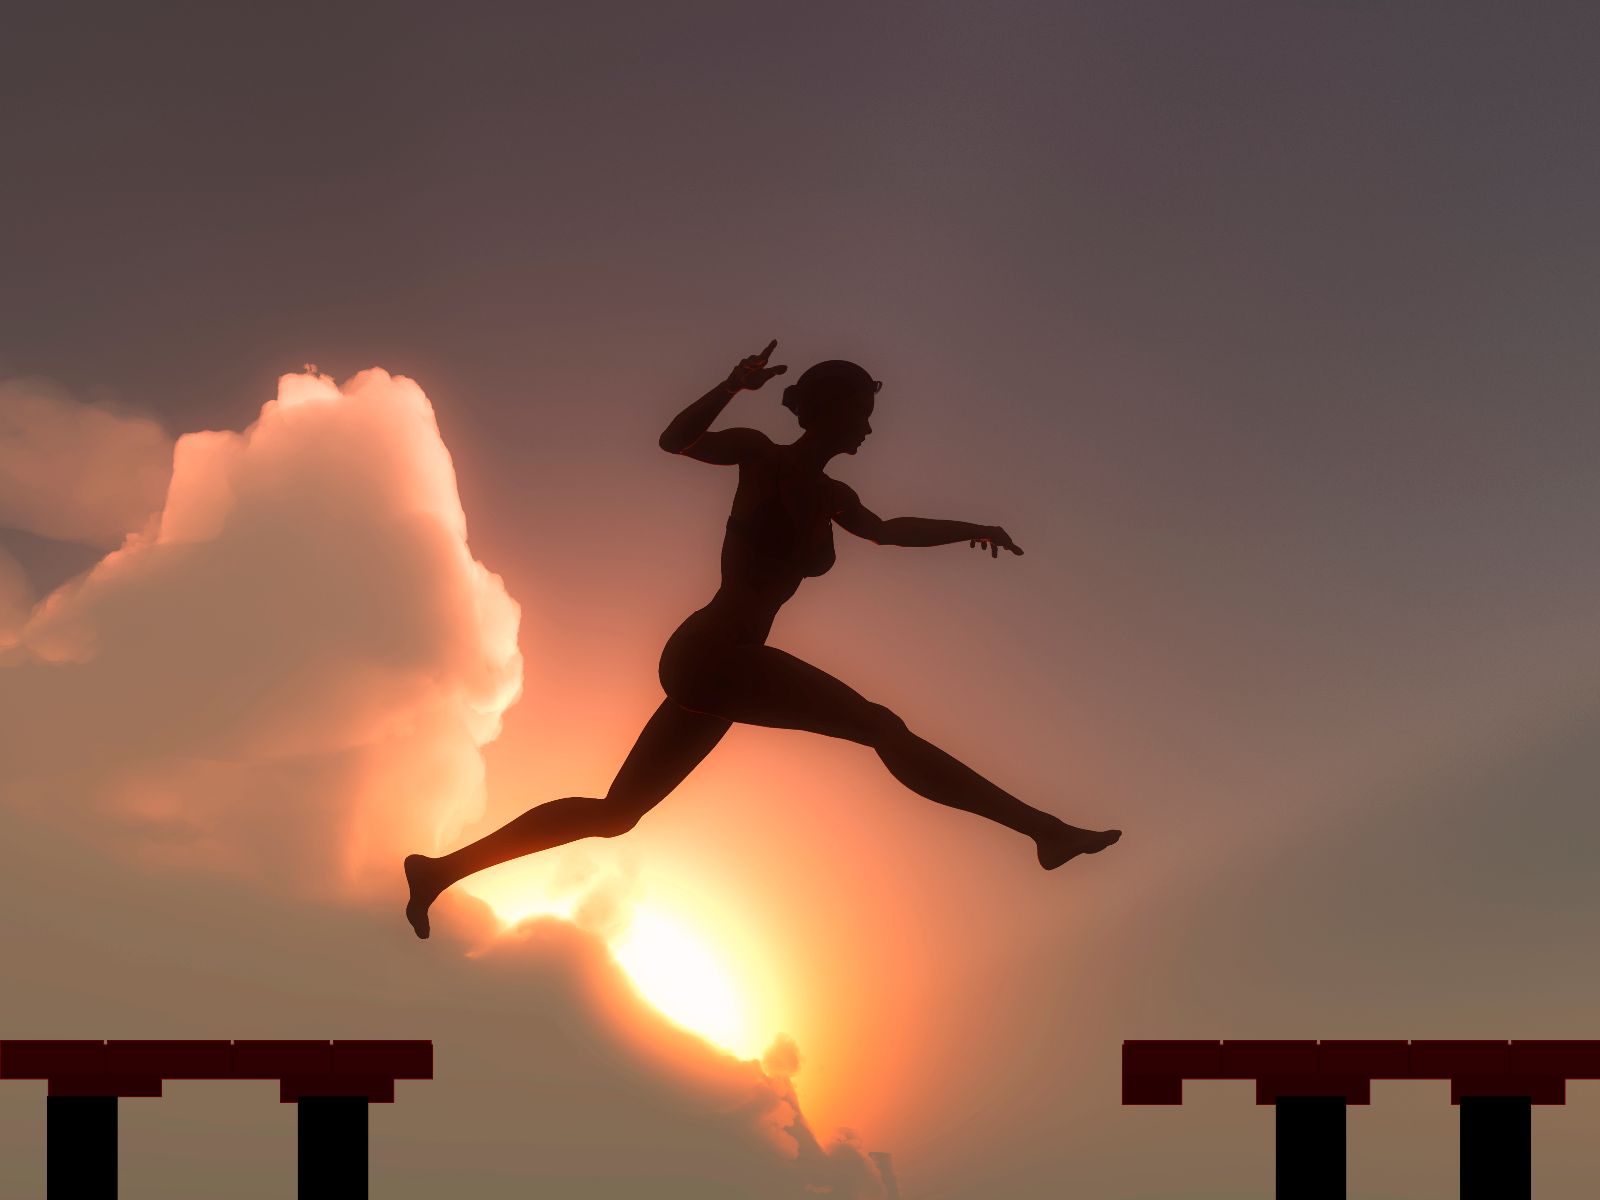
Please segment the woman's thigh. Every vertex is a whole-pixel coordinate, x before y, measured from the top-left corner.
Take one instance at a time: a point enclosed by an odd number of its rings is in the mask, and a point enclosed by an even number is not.
[[[607,797],[644,808],[654,805],[675,789],[717,744],[730,726],[729,720],[709,713],[690,710],[668,698],[660,704],[639,735],[608,790]]]
[[[712,648],[688,670],[681,672],[682,694],[673,697],[686,706],[733,721],[762,726],[804,730],[873,746],[905,725],[887,708],[871,701],[834,676],[782,650],[767,645],[731,645]]]

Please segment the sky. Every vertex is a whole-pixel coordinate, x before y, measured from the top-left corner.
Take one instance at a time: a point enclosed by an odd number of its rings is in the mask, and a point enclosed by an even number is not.
[[[1600,19],[1587,4],[1351,3],[468,6],[23,6],[9,21],[0,121],[0,885],[8,968],[0,1037],[416,1037],[435,1041],[437,1074],[371,1114],[374,1194],[575,1197],[1208,1197],[1271,1194],[1271,1115],[1242,1084],[1190,1084],[1182,1108],[1122,1108],[1118,1059],[1124,1038],[1599,1038],[1592,846],[1600,755],[1597,375]],[[661,695],[655,665],[666,636],[711,595],[734,471],[661,453],[655,440],[674,414],[775,337],[774,363],[854,358],[884,382],[863,450],[830,466],[876,512],[1003,524],[1025,556],[874,546],[837,531],[838,563],[785,607],[770,641],[833,673],[1008,790],[1077,824],[1126,831],[1112,850],[1046,874],[1019,836],[906,793],[863,746],[741,726],[636,830],[494,868],[446,895],[426,943],[403,922],[402,854],[449,850],[549,798],[602,792]],[[293,1177],[293,1113],[261,1085],[187,1083],[121,1106],[124,1195],[281,1195]],[[1386,1083],[1348,1117],[1352,1197],[1456,1196],[1457,1118],[1442,1084]],[[1597,1085],[1580,1083],[1534,1119],[1534,1188],[1547,1197],[1587,1195]],[[0,1086],[0,1191],[42,1187],[43,1089]],[[720,423],[798,435],[772,386],[737,397]],[[669,984],[700,981],[674,1013]]]

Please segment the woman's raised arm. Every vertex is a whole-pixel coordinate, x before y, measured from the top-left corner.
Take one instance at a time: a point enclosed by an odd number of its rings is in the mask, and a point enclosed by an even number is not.
[[[787,372],[786,364],[768,368],[766,360],[778,342],[774,338],[761,353],[745,357],[733,369],[725,380],[683,409],[669,424],[660,436],[659,444],[662,449],[674,453],[682,453],[702,437],[738,390],[758,388],[773,376]]]

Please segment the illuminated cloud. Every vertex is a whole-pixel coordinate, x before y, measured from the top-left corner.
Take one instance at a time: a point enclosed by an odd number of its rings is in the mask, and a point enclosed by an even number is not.
[[[519,609],[498,578],[472,557],[452,466],[425,395],[412,381],[370,369],[339,386],[318,374],[290,375],[246,431],[189,433],[172,446],[170,486],[143,520],[128,500],[116,550],[29,609],[27,582],[7,556],[0,563],[0,667],[0,833],[28,852],[0,876],[0,904],[13,915],[8,951],[7,1037],[427,1037],[436,1041],[438,1081],[402,1087],[398,1104],[373,1118],[373,1190],[396,1197],[434,1195],[443,1187],[490,1200],[547,1188],[575,1200],[639,1195],[700,1200],[874,1200],[886,1194],[884,1176],[851,1134],[824,1145],[807,1125],[788,1077],[799,1064],[792,1041],[775,1045],[765,1072],[674,1026],[638,994],[605,944],[631,920],[634,883],[572,859],[573,919],[535,918],[503,934],[488,907],[458,888],[440,899],[433,940],[419,944],[401,917],[400,856],[448,843],[483,810],[482,749],[520,693]],[[188,1187],[246,1198],[284,1193],[293,1161],[248,1164],[127,1137],[121,1152],[130,1194],[159,1195],[177,1171]],[[0,1194],[39,1192],[37,1133],[26,1121],[0,1121]],[[207,1122],[223,1109],[239,1113],[238,1154],[250,1154],[244,1129],[279,1116],[276,1098],[226,1088],[206,1094]],[[80,513],[70,521],[28,520],[82,536],[95,526]],[[47,512],[50,497],[18,493],[17,512]]]
[[[557,918],[536,918],[497,937],[488,920],[463,921],[468,903],[426,943],[415,940],[394,903],[378,906],[327,904],[202,875],[159,876],[119,859],[111,847],[85,847],[77,832],[5,812],[4,833],[30,851],[0,876],[0,907],[29,917],[8,927],[6,1037],[331,1037],[426,1038],[435,1042],[435,1080],[398,1084],[396,1103],[373,1109],[370,1140],[373,1194],[411,1200],[445,1193],[490,1200],[548,1194],[571,1200],[816,1200],[878,1200],[888,1194],[881,1171],[851,1134],[824,1145],[808,1127],[791,1087],[668,1023],[631,987],[599,936]],[[261,1200],[293,1191],[293,1119],[270,1085],[177,1083],[127,1116],[119,1154],[124,1196],[186,1194]],[[0,1089],[0,1195],[43,1194],[43,1088],[15,1083]],[[195,1125],[206,1129],[205,1153],[196,1153]]]
[[[119,545],[126,533],[139,529],[161,507],[172,465],[172,439],[150,418],[120,412],[105,404],[84,404],[71,399],[57,386],[41,379],[0,379],[0,527],[18,529],[52,538],[108,547]]]
[[[173,448],[170,486],[152,521],[88,571],[41,600],[19,633],[23,657],[0,670],[0,706],[21,715],[0,729],[0,772],[24,800],[63,806],[63,820],[95,814],[105,834],[148,862],[239,874],[308,893],[373,893],[387,887],[404,852],[435,849],[481,813],[483,801],[482,745],[499,734],[502,714],[520,693],[519,610],[496,576],[471,556],[452,465],[427,398],[414,382],[373,368],[338,386],[324,375],[289,375],[246,431],[188,433]],[[54,491],[31,497],[13,481],[12,505],[42,527],[90,531],[87,509],[53,525],[47,515]],[[100,418],[74,417],[53,406],[51,428],[105,428]],[[144,474],[143,441],[126,441]]]
[[[792,1037],[779,1033],[764,1053],[761,1061],[763,1069],[769,1076],[790,1078],[798,1072],[800,1065],[800,1058],[797,1045]]]
[[[589,1183],[597,1195],[623,1195],[603,1187],[628,1171],[577,1149],[595,1135],[578,1131],[591,1122],[614,1132],[608,1145],[641,1147],[636,1182],[653,1196],[827,1196],[846,1200],[874,1200],[885,1195],[880,1172],[849,1130],[824,1146],[809,1127],[789,1080],[768,1075],[756,1062],[738,1060],[664,1020],[635,992],[599,938],[561,920],[539,917],[498,938],[472,960],[499,984],[477,980],[473,985],[538,1006],[526,1027],[533,1043],[525,1050],[507,1048],[514,1061],[525,1055],[525,1078],[551,1094],[537,1110],[574,1127],[559,1136],[548,1127],[532,1135],[551,1144],[540,1156],[552,1175]],[[528,1136],[525,1111],[510,1110],[503,1131],[508,1145]],[[585,1118],[573,1115],[572,1105],[584,1105],[598,1090],[606,1100]]]

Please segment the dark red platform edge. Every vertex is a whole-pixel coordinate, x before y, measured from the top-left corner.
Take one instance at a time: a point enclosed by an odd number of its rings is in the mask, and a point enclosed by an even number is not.
[[[1257,1104],[1272,1104],[1284,1096],[1342,1096],[1349,1104],[1369,1104],[1372,1080],[1451,1080],[1451,1104],[1459,1104],[1463,1096],[1526,1096],[1535,1104],[1564,1104],[1566,1080],[1600,1078],[1600,1040],[1464,1041],[1339,1041],[1280,1040],[1188,1041],[1124,1041],[1123,1046],[1123,1103],[1129,1105],[1182,1104],[1184,1080],[1254,1080]]]
[[[281,1102],[317,1095],[365,1096],[369,1102],[393,1103],[396,1079],[433,1079],[433,1045],[431,1041],[357,1040],[231,1040],[18,1040],[0,1040],[0,1079],[48,1080],[50,1096],[160,1097],[164,1080],[279,1080]]]

